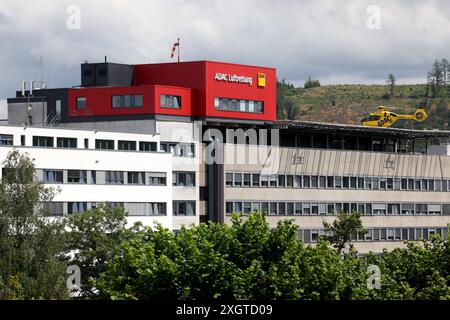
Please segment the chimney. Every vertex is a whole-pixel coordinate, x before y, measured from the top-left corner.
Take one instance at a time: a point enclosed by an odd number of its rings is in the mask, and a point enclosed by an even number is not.
[[[107,56],[105,54],[105,63],[107,63]]]
[[[23,80],[22,83],[22,97],[25,97],[26,85],[26,80]]]

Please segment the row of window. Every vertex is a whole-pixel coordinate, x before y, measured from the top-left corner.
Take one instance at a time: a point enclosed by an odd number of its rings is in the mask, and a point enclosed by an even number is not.
[[[163,216],[167,215],[167,203],[163,202],[107,202],[106,205],[111,208],[118,207],[123,207],[128,214],[128,216]],[[49,202],[44,204],[44,213],[49,216],[63,216],[67,214],[70,215],[83,212],[89,209],[96,207],[99,203],[95,202]],[[195,201],[173,201],[173,215],[178,215],[195,216]]]
[[[372,190],[392,190],[415,191],[450,191],[450,180],[432,179],[393,178],[385,177],[366,177],[344,176],[327,176],[305,175],[266,175],[250,173],[226,173],[226,186],[243,187],[267,187],[290,188],[310,188],[343,189]]]
[[[118,207],[123,207],[129,216],[156,216],[167,215],[167,204],[163,202],[151,202],[147,203],[141,202],[107,202],[106,205],[111,208]],[[94,208],[99,204],[95,202],[49,202],[44,204],[44,213],[50,216],[62,216],[68,214],[70,215],[83,212],[89,209]]]
[[[157,142],[140,141],[137,145],[137,141],[121,140],[117,140],[117,150],[133,151],[152,152],[157,152]],[[57,148],[78,148],[78,138],[60,137],[56,137],[56,144]],[[54,147],[54,137],[46,136],[33,136],[33,147]],[[115,150],[115,140],[99,139],[95,139],[95,149],[104,150]],[[84,141],[84,148],[89,149],[89,139],[85,138]],[[26,145],[25,144],[25,136],[22,136],[22,146]],[[12,146],[12,134],[11,137],[11,144]],[[137,150],[137,146],[139,146],[139,150]]]
[[[141,95],[115,95],[113,96],[112,97],[112,108],[131,108],[138,107],[138,108],[143,106],[143,96]]]
[[[247,214],[255,210],[271,215],[335,215],[342,211],[349,212],[357,212],[363,215],[450,215],[450,204],[403,203],[355,203],[339,202],[335,203],[313,202],[280,202],[258,201],[230,201],[226,203],[226,214],[239,213]]]
[[[165,172],[146,172],[130,171],[126,172],[122,171],[105,171],[83,170],[63,170],[45,169],[37,171],[38,176],[42,173],[42,179],[44,183],[51,184],[55,183],[56,184],[73,183],[78,184],[116,184],[141,185],[162,186],[166,186],[167,182],[167,177]]]
[[[143,95],[137,94],[139,95],[113,95],[111,98],[111,104],[112,108],[139,108],[143,106]],[[170,95],[160,94],[160,106],[163,108],[170,108],[181,109],[181,96]],[[86,109],[87,105],[87,101],[86,97],[76,97],[76,110],[82,110]]]
[[[381,228],[366,228],[366,233],[353,236],[352,241],[363,241],[367,242],[380,241],[410,241],[429,240],[432,236],[436,234],[443,238],[448,236],[448,227],[406,228],[385,227]],[[310,243],[317,242],[319,238],[329,235],[324,229],[299,229],[299,238],[306,243]]]
[[[245,100],[226,98],[215,98],[214,101],[215,110],[228,111],[244,112],[255,113],[264,113],[264,106],[262,101]]]

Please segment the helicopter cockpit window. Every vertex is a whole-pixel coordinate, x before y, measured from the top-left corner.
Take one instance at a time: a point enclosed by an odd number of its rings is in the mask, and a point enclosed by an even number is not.
[[[368,115],[364,116],[361,120],[361,122],[372,121],[376,121],[380,120],[380,116],[378,115]]]

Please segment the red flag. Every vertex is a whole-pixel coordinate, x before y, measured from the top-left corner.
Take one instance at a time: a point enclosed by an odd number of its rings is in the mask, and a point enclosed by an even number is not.
[[[171,58],[175,57],[174,56],[174,54],[177,46],[178,48],[179,44],[179,38],[176,43],[174,43],[171,54]]]

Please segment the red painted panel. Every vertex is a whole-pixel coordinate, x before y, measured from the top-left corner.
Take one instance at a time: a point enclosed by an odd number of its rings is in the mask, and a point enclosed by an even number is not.
[[[136,85],[149,84],[159,84],[192,88],[192,105],[193,105],[192,116],[198,116],[225,118],[255,120],[261,120],[272,121],[276,120],[276,70],[272,68],[258,67],[227,63],[206,61],[195,61],[191,62],[171,63],[136,65],[134,69],[134,82]],[[264,101],[264,112],[260,114],[252,113],[225,111],[215,110],[214,105],[214,97],[241,99],[260,101]],[[247,84],[215,80],[215,73],[223,73],[240,76],[252,77],[252,85]],[[263,88],[257,86],[257,73],[264,73],[266,76],[266,86]]]
[[[206,79],[207,87],[205,113],[207,117],[231,118],[236,119],[263,120],[276,121],[276,71],[272,68],[257,67],[215,62],[207,62],[206,75]],[[263,101],[264,105],[263,113],[257,113],[239,112],[216,110],[214,106],[214,98],[229,98],[247,100]],[[215,79],[216,73],[231,75],[241,76],[252,79],[252,84],[226,81]],[[266,83],[265,87],[258,87],[257,78],[258,73],[265,73]]]
[[[159,86],[155,86],[155,107],[156,105],[155,112],[157,114],[170,115],[187,116],[191,116],[192,112],[191,95],[191,89],[187,88],[183,88],[166,86],[161,86],[157,85]],[[181,109],[167,108],[161,107],[160,100],[160,94],[181,96]]]
[[[85,88],[73,88],[68,90],[68,117],[91,116],[105,116],[124,115],[147,114],[151,114],[155,112],[154,95],[154,86],[134,86],[130,87],[107,87]],[[125,95],[128,94],[143,94],[143,106],[139,108],[112,108],[112,95]],[[76,101],[77,97],[86,97],[86,109],[82,110],[76,110]]]
[[[192,112],[191,107],[191,98],[190,89],[164,86],[145,85],[141,86],[121,87],[74,88],[69,89],[68,98],[68,113],[69,117],[93,116],[112,116],[144,114],[162,114],[173,115],[190,116]],[[112,108],[112,95],[126,95],[128,94],[139,94],[143,95],[143,106],[130,108]],[[174,109],[160,108],[160,94],[178,95],[182,97],[182,105],[181,109]],[[76,110],[76,101],[77,97],[86,97],[86,109],[80,110]]]

